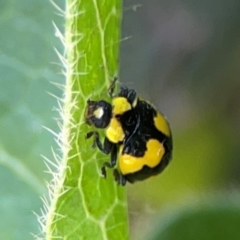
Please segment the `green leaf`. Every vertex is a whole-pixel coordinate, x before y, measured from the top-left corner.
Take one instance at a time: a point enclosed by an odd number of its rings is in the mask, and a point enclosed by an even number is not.
[[[84,124],[84,112],[88,98],[98,99],[107,95],[107,89],[112,78],[117,75],[118,67],[118,57],[120,33],[121,9],[121,0],[106,1],[96,0],[90,0],[74,1],[68,0],[66,7],[66,30],[65,39],[67,58],[60,57],[65,67],[67,80],[65,88],[65,101],[62,114],[64,119],[64,123],[62,131],[62,143],[63,159],[60,166],[60,173],[54,177],[58,178],[52,187],[53,191],[53,195],[50,208],[47,216],[46,235],[46,239],[54,239],[58,238],[67,239],[123,239],[128,239],[128,228],[125,189],[117,185],[114,180],[110,171],[108,173],[107,180],[100,178],[100,168],[104,161],[108,161],[110,159],[97,151],[91,148],[92,141],[85,141],[85,134],[91,129]]]

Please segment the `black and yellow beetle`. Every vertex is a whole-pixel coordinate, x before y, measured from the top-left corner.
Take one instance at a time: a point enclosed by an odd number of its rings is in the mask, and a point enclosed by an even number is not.
[[[85,120],[88,125],[92,125],[97,128],[105,128],[105,135],[104,144],[101,143],[98,131],[92,131],[87,134],[86,138],[94,137],[94,143],[104,154],[111,154],[110,162],[105,162],[102,168],[102,174],[106,178],[106,167],[114,168],[118,161],[118,167],[114,171],[115,179],[118,184],[125,185],[127,181],[131,183],[136,181],[143,180],[160,173],[168,164],[172,156],[172,134],[168,123],[165,117],[153,107],[153,105],[138,97],[135,90],[129,89],[126,87],[121,87],[119,92],[115,97],[113,94],[117,78],[115,78],[110,87],[108,92],[112,100],[111,104],[103,100],[97,101],[88,100],[85,115]]]

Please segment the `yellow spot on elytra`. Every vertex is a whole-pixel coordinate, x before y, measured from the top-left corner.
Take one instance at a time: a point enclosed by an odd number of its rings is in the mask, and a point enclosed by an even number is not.
[[[150,139],[147,143],[147,149],[144,156],[142,157],[137,157],[126,154],[120,155],[119,160],[119,165],[121,173],[124,175],[131,173],[134,173],[140,171],[143,167],[145,165],[151,168],[155,167],[160,163],[165,152],[165,149],[162,143],[155,139]],[[121,152],[123,147],[120,148],[120,154]]]
[[[156,128],[161,132],[167,136],[170,137],[171,134],[169,125],[167,121],[163,115],[158,112],[156,117],[154,117],[154,123]]]

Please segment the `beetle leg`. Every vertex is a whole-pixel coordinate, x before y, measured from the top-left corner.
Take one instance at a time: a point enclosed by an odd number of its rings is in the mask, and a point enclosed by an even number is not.
[[[93,132],[88,132],[85,137],[87,139],[93,137],[94,137],[94,139],[92,147],[96,147],[97,146],[99,150],[105,154],[109,154],[111,152],[113,145],[112,141],[111,143],[107,138],[105,138],[104,143],[103,145],[100,139],[99,133],[95,131],[91,131]]]
[[[115,77],[114,78],[111,84],[108,89],[108,93],[111,98],[115,97],[114,96],[114,92],[116,85],[116,83],[118,79],[119,78]]]
[[[96,140],[97,142],[95,135],[99,133],[95,132],[96,131],[90,131],[92,132],[88,132],[85,136],[85,139],[88,139],[94,136],[94,140],[92,146],[92,148],[95,148],[96,146]],[[98,140],[99,141],[100,141],[99,137]]]
[[[101,173],[105,179],[107,174],[106,171],[106,167],[111,168],[112,168],[116,165],[117,157],[118,150],[117,145],[111,142],[105,137],[104,142],[104,144],[101,143],[99,133],[95,131],[91,131],[93,132],[88,132],[86,135],[86,139],[91,138],[89,137],[94,137],[93,147],[97,146],[99,150],[105,154],[107,154],[111,153],[111,157],[110,162],[105,162],[102,167],[101,169]]]
[[[125,177],[116,169],[115,168],[114,173],[115,181],[119,184],[123,186],[125,186],[127,181]]]
[[[127,98],[130,104],[133,105],[133,104],[136,100],[137,94],[135,90],[129,90],[128,93]]]
[[[118,94],[119,97],[122,97],[127,98],[129,91],[129,90],[126,86],[122,86],[121,85],[120,90]]]
[[[130,104],[133,105],[134,101],[136,101],[137,94],[135,90],[131,89],[130,91],[126,86],[125,88],[124,86],[120,88],[120,91],[118,95],[119,97],[123,97],[127,99]]]
[[[94,131],[90,131],[92,132],[88,132],[85,136],[85,139],[88,139],[92,137],[94,133]]]
[[[117,146],[116,144],[112,144],[111,155],[111,157],[110,162],[104,162],[104,163],[101,169],[101,172],[104,178],[106,178],[106,167],[111,168],[112,168],[116,165],[117,157],[117,152],[118,154],[117,149],[118,151]]]
[[[124,86],[120,87],[120,90],[118,94],[114,94],[115,89],[116,85],[116,83],[118,79],[119,78],[115,77],[114,78],[111,84],[108,89],[108,93],[111,98],[114,98],[116,96],[123,97],[127,98],[127,99],[131,105],[133,104],[136,98],[136,94],[137,95],[135,90],[130,90],[126,87]]]

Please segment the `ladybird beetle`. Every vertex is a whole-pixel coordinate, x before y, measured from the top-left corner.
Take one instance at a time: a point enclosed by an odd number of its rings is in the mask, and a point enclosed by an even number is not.
[[[118,161],[118,166],[114,171],[115,180],[118,184],[125,185],[127,181],[131,183],[137,181],[144,180],[150,177],[161,173],[168,164],[172,156],[172,136],[169,124],[164,116],[150,103],[138,97],[135,90],[125,87],[121,87],[119,93],[115,95],[113,94],[117,79],[115,77],[108,90],[108,92],[112,100],[111,104],[104,100],[96,101],[88,100],[85,115],[85,121],[88,125],[92,125],[96,127],[105,129],[105,137],[102,145],[98,131],[92,131],[86,134],[86,138],[94,137],[93,146],[97,146],[103,153],[111,155],[110,162],[105,162],[102,167],[102,174],[106,178],[106,167],[113,169]]]

